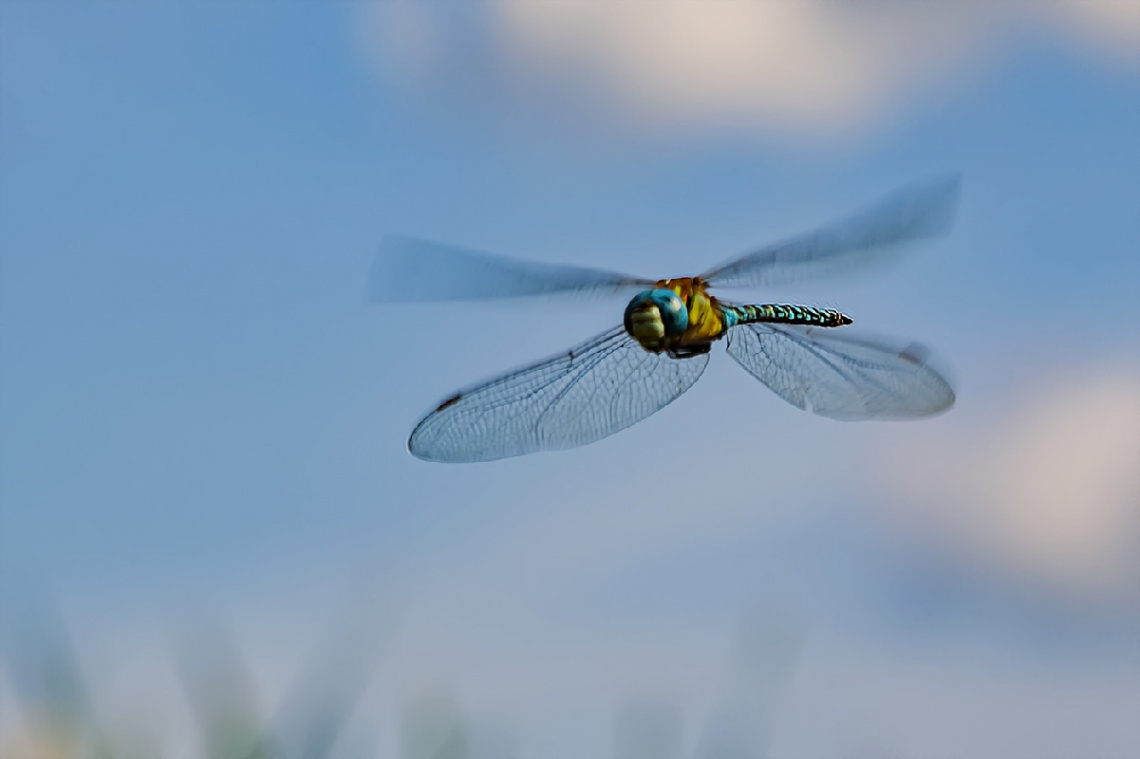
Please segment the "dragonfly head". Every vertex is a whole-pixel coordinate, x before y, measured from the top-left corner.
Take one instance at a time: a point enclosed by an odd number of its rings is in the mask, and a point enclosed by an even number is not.
[[[680,336],[688,328],[688,313],[685,303],[677,293],[669,289],[660,288],[641,292],[629,302],[624,315],[624,328],[645,349],[656,352],[664,348],[669,338]]]

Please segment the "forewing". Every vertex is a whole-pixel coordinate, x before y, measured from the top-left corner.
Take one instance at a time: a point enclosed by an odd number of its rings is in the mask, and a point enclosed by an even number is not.
[[[695,383],[707,364],[708,354],[681,359],[645,351],[619,327],[567,352],[458,393],[422,419],[409,438],[409,451],[421,459],[446,462],[471,462],[492,460],[540,451],[570,448],[590,443],[617,432],[663,408]]]
[[[379,303],[416,302],[480,299],[565,293],[604,294],[622,293],[632,288],[652,285],[653,281],[600,269],[522,261],[474,250],[409,238],[392,237],[385,240],[374,261],[367,290],[368,300]]]
[[[960,183],[958,175],[900,189],[859,213],[802,236],[764,247],[728,262],[702,275],[711,287],[762,287],[813,279],[889,258],[900,253],[906,244],[942,235],[949,231],[955,215]]]
[[[898,419],[927,416],[947,410],[955,402],[954,392],[946,379],[927,363],[925,349],[918,345],[891,344],[887,341],[853,336],[844,331],[823,328],[768,324],[747,324],[730,329],[727,352],[750,373],[791,404],[819,415],[841,420]]]

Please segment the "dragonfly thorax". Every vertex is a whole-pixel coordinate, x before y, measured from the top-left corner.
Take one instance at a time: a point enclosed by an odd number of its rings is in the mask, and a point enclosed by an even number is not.
[[[624,328],[646,350],[658,352],[666,348],[684,333],[689,325],[688,310],[684,301],[674,290],[660,288],[641,292],[629,302],[624,314]]]

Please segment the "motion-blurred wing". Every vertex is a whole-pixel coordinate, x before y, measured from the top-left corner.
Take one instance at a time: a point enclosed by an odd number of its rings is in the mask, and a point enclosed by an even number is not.
[[[944,411],[954,403],[955,395],[948,382],[925,361],[925,349],[917,345],[899,345],[851,336],[847,332],[810,327],[758,323],[738,326],[729,331],[727,352],[750,373],[791,404],[819,415],[841,420],[898,419],[927,416]]]
[[[702,276],[712,287],[760,287],[795,282],[824,276],[889,257],[898,253],[905,244],[946,234],[953,224],[961,180],[955,175],[896,191],[860,213],[802,236],[764,247],[713,269]]]
[[[374,261],[367,292],[368,300],[379,303],[415,302],[480,299],[565,293],[610,294],[623,292],[631,288],[652,285],[653,281],[599,269],[521,261],[474,250],[408,238],[393,237],[386,240]]]
[[[587,444],[617,432],[654,413],[682,394],[699,378],[707,363],[707,354],[681,360],[645,351],[620,328],[613,329],[570,351],[456,394],[425,417],[413,431],[408,444],[410,452],[421,459],[446,462],[471,462],[492,460],[544,450],[564,449]]]

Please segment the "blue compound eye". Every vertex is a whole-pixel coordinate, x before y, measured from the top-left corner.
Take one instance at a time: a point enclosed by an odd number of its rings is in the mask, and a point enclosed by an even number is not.
[[[658,306],[663,324],[667,335],[679,335],[688,328],[688,312],[683,300],[674,291],[666,289],[657,289],[649,292],[649,298]]]
[[[659,350],[664,339],[680,336],[688,328],[688,313],[684,302],[674,291],[662,288],[640,293],[631,300],[625,311],[624,324],[626,331],[648,350]]]

